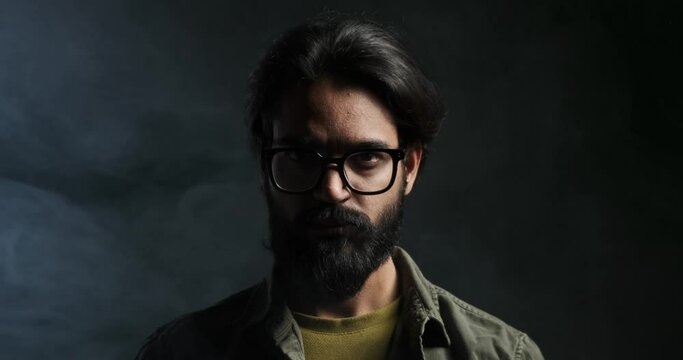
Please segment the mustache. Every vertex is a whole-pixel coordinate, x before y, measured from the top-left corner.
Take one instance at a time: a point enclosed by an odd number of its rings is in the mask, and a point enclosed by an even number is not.
[[[318,222],[332,222],[348,224],[361,228],[369,228],[373,226],[369,217],[361,212],[340,206],[325,206],[308,209],[299,214],[295,220],[296,223],[300,225],[306,225]]]

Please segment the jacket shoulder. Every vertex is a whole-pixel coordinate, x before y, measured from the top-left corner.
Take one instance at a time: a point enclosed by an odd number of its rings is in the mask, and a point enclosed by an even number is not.
[[[452,341],[464,349],[471,355],[475,355],[479,358],[494,358],[522,360],[542,360],[543,356],[534,341],[525,333],[507,324],[500,319],[462,300],[439,286],[430,284],[438,300],[440,313],[447,328],[458,329],[458,334],[448,334]]]
[[[147,337],[136,358],[141,360],[187,358],[195,358],[200,355],[204,358],[217,358],[225,354],[231,342],[235,342],[248,321],[251,314],[250,308],[261,285],[255,285],[230,296],[214,305],[207,308],[183,315],[160,327]]]

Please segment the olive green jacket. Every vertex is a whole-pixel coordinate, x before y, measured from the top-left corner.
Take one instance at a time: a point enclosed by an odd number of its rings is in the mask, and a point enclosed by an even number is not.
[[[141,360],[164,359],[281,359],[304,360],[304,354],[300,331],[274,282],[268,279],[260,284],[236,294],[209,308],[183,316],[162,327],[149,337],[137,356]],[[401,281],[403,301],[400,319],[392,339],[389,359],[528,359],[539,360],[543,359],[539,348],[526,334],[511,327],[500,320],[468,304],[426,280],[414,262],[403,249],[397,248],[394,257]]]

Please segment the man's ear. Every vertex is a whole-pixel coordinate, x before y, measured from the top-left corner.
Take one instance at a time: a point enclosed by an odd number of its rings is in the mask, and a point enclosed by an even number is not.
[[[423,155],[423,148],[421,143],[417,143],[412,145],[406,149],[406,154],[404,160],[404,169],[406,176],[405,175],[406,182],[405,187],[404,194],[407,195],[411,192],[419,171]]]

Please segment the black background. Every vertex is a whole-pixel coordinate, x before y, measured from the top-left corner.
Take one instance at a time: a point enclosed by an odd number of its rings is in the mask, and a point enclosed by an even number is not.
[[[280,31],[324,9],[368,14],[397,28],[440,89],[450,112],[420,180],[408,202],[403,243],[432,281],[533,336],[548,359],[670,359],[680,354],[681,300],[683,110],[681,13],[674,1],[392,1],[284,2],[262,1],[0,1],[0,357],[10,359],[131,359],[148,333],[181,313],[203,307],[259,280],[270,269],[270,255],[262,246],[267,234],[265,208],[258,186],[258,175],[243,126],[246,80],[263,50]]]

